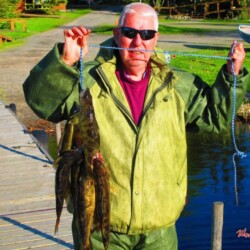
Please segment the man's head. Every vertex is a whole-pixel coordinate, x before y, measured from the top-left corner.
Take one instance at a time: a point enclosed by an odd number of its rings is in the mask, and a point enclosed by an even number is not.
[[[128,73],[140,71],[143,71],[143,67],[145,69],[152,53],[144,51],[149,50],[154,50],[156,44],[159,36],[158,29],[158,18],[157,14],[154,9],[150,6],[146,4],[140,3],[133,3],[128,5],[124,8],[118,23],[118,27],[114,29],[114,38],[118,46],[122,48],[126,48],[138,50],[139,51],[125,50],[120,50],[121,59],[123,63],[124,68]]]
[[[126,15],[130,13],[133,14],[138,14],[145,17],[152,17],[154,21],[154,30],[158,31],[158,17],[156,11],[150,6],[146,4],[135,2],[137,3],[132,3],[125,6],[123,10],[119,19],[118,26],[120,27],[124,26],[124,20]]]

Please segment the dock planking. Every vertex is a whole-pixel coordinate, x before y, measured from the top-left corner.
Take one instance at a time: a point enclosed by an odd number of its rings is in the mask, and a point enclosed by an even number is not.
[[[0,249],[6,250],[23,249],[57,250],[66,249],[73,249],[71,226],[72,215],[64,208],[61,218],[58,235],[54,236],[54,228],[56,217],[55,205],[54,184],[55,172],[52,166],[52,160],[48,153],[43,149],[39,143],[26,129],[17,118],[13,112],[0,100],[0,191],[1,195],[0,204]]]

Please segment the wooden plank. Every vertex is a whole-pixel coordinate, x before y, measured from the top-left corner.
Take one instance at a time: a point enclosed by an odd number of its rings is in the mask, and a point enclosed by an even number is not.
[[[54,227],[56,215],[54,210],[41,211],[10,215],[8,216],[2,217],[2,222],[0,228],[0,249],[39,249],[39,248],[44,249],[46,246],[46,249],[61,249],[70,249],[72,245],[72,237],[70,227],[72,216],[64,209],[62,214],[58,237],[54,236]],[[12,236],[15,232],[16,238],[10,237],[10,232]],[[4,232],[8,232],[7,234]]]
[[[40,145],[31,134],[26,133],[26,129],[9,109],[5,107],[5,105],[0,99],[0,169],[1,173],[0,178],[0,191],[1,195],[0,206],[0,249],[8,250],[21,249],[45,249],[50,250],[73,249],[71,227],[72,215],[67,212],[65,208],[64,209],[60,224],[58,237],[54,237],[54,227],[56,219],[54,186],[55,172],[51,164],[52,160]]]

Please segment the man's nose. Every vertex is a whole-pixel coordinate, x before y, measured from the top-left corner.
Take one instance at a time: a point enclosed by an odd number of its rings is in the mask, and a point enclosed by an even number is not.
[[[133,40],[133,43],[137,45],[141,44],[142,42],[142,41],[141,37],[139,33],[138,32]]]

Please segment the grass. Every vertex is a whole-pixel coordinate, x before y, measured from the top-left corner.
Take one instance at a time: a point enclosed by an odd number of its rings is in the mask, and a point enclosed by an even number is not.
[[[185,56],[179,55],[173,56],[169,64],[173,67],[179,68],[189,72],[200,76],[207,83],[211,86],[214,82],[216,78],[218,72],[221,67],[226,61],[225,59],[217,58],[206,58],[202,55],[209,56],[227,57],[228,51],[228,50],[203,49],[201,51],[194,51],[193,54],[198,56],[192,57],[194,56]],[[249,68],[250,66],[249,60],[246,60],[245,65],[245,66]]]
[[[5,35],[11,37],[14,41],[10,43],[4,43],[0,44],[0,50],[1,50],[21,45],[24,41],[24,38],[34,35],[38,33],[46,31],[60,26],[76,19],[77,18],[90,12],[91,10],[87,9],[85,10],[76,10],[73,12],[59,12],[58,11],[56,19],[55,17],[47,17],[25,18],[18,18],[18,20],[22,20],[26,21],[26,27],[27,27],[26,31],[23,31],[22,24],[20,23],[16,23],[15,26],[15,31],[5,30],[1,30],[0,28],[0,33]]]
[[[193,33],[197,34],[206,33],[207,31],[201,28],[184,27],[176,27],[165,25],[161,25],[160,23],[159,28],[159,32],[162,34],[182,34]]]

